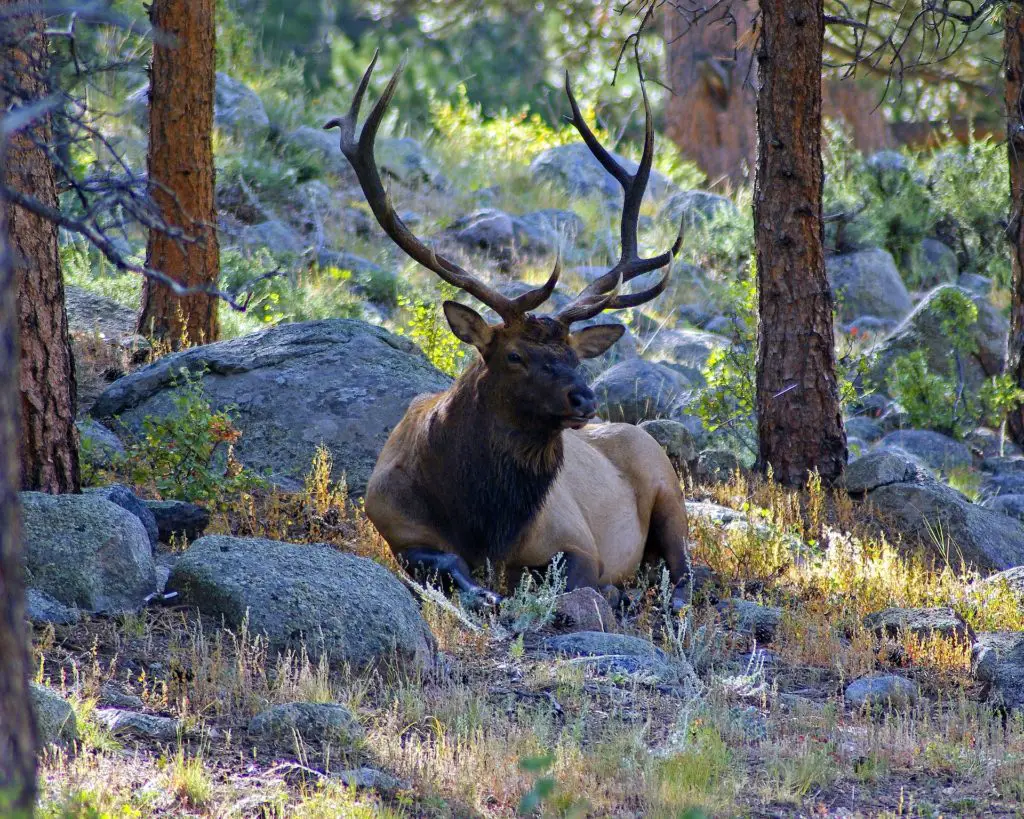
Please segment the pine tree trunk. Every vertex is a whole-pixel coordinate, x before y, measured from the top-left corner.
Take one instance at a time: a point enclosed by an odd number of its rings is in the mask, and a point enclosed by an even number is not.
[[[754,212],[759,300],[759,324],[756,383],[760,466],[772,469],[776,479],[787,485],[801,485],[815,469],[828,484],[842,476],[848,454],[840,410],[833,331],[833,304],[824,266],[822,211],[823,170],[821,152],[823,0],[761,0],[761,36],[758,57],[759,90],[757,107],[758,151],[754,197]]]
[[[0,659],[0,806],[0,815],[30,811],[35,794],[36,735],[28,688],[29,672],[28,638],[24,608],[23,565],[19,532],[18,488],[19,476],[17,453],[19,438],[18,423],[19,403],[17,398],[19,361],[16,331],[17,323],[16,277],[11,265],[10,246],[6,242],[6,206],[0,209]]]
[[[756,143],[752,57],[751,49],[736,42],[750,32],[754,16],[754,6],[751,0],[736,0],[731,5],[732,21],[712,12],[691,24],[692,14],[679,11],[670,4],[665,7],[663,23],[668,69],[668,84],[672,91],[666,105],[666,132],[685,157],[693,161],[706,173],[710,184],[715,185],[725,180],[738,184],[748,177],[754,161]]]
[[[1024,386],[1024,6],[1019,1],[1007,4],[1004,19],[1005,105],[1011,204],[1010,218],[1007,233],[1011,252],[1012,286],[1009,335],[1006,359],[1006,372],[1014,377],[1018,385]],[[1008,413],[1007,426],[1013,440],[1024,445],[1024,407]]]
[[[20,356],[21,434],[18,440],[22,488],[56,493],[77,492],[80,488],[77,430],[75,426],[76,402],[76,381],[67,320],[56,225],[14,205],[5,206],[11,258],[17,281]],[[47,52],[41,17],[26,14],[15,18],[4,38],[5,70],[10,77],[9,94],[16,99],[0,99],[1,107],[35,102],[46,96]],[[8,184],[53,209],[58,205],[54,168],[43,146],[51,141],[51,129],[45,117],[31,129],[13,136],[8,147],[6,172]],[[1,0],[0,6],[18,5],[14,0]]]
[[[36,745],[34,720],[29,698],[28,679],[29,659],[24,607],[23,565],[19,532],[18,490],[19,486],[19,375],[21,367],[17,341],[18,321],[17,275],[13,265],[14,248],[8,238],[8,218],[13,209],[0,197],[0,814],[29,813],[34,802]],[[16,61],[25,55],[12,46],[11,33],[28,28],[8,20],[8,30],[1,38],[5,56],[2,67],[8,82],[15,76]],[[9,157],[0,141],[0,175],[10,169]],[[11,0],[0,0],[0,7],[12,5]]]
[[[214,0],[154,0],[151,9],[151,24],[165,36],[154,43],[151,74],[148,167],[154,195],[166,223],[201,241],[184,244],[163,232],[151,229],[147,246],[146,265],[187,286],[216,284],[219,276],[219,250],[216,232],[212,139],[215,81],[214,45],[215,39]],[[218,335],[217,299],[202,293],[179,298],[165,286],[148,279],[143,284],[142,303],[138,326],[141,333],[165,340],[174,348],[215,341]]]

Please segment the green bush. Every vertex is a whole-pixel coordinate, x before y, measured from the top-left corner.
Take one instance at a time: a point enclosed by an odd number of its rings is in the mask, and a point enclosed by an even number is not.
[[[886,379],[890,395],[906,410],[911,426],[935,430],[954,437],[962,437],[981,423],[997,426],[1001,424],[1007,412],[1021,404],[1024,399],[1024,391],[1016,386],[1011,376],[1004,375],[988,379],[975,396],[968,392],[960,374],[962,357],[974,352],[976,345],[970,331],[978,317],[977,305],[959,289],[942,290],[933,303],[940,316],[940,332],[950,343],[952,354],[949,370],[945,373],[932,372],[925,351],[916,350],[895,360],[887,371]]]
[[[232,446],[241,437],[232,418],[232,406],[215,411],[205,396],[200,375],[182,370],[177,380],[172,412],[162,417],[147,416],[143,422],[141,434],[128,443],[128,455],[125,465],[133,485],[151,487],[161,496],[190,501],[210,503],[264,486],[266,481],[234,460]]]

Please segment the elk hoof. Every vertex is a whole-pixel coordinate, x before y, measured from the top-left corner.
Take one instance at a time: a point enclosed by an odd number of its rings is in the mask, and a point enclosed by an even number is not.
[[[472,610],[484,611],[493,610],[499,606],[503,600],[502,596],[486,588],[480,587],[460,594],[460,598],[465,605]]]

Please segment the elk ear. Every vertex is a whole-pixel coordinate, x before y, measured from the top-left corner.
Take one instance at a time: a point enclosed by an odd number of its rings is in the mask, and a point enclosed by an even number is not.
[[[476,311],[462,304],[452,301],[444,301],[443,308],[448,322],[455,336],[464,342],[473,346],[483,353],[491,341],[493,334],[493,329]]]
[[[619,324],[605,324],[592,326],[570,334],[570,344],[581,359],[593,358],[601,355],[605,352],[617,341],[622,337],[626,328]]]

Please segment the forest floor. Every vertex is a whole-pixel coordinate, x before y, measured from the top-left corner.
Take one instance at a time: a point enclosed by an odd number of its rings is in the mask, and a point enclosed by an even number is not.
[[[41,764],[41,817],[629,816],[673,817],[730,816],[1020,816],[1024,811],[1024,719],[995,712],[972,673],[971,639],[952,635],[903,633],[880,639],[863,620],[886,607],[951,607],[975,632],[1024,631],[1024,606],[1008,587],[988,584],[935,558],[936,552],[903,546],[869,508],[814,482],[800,492],[737,474],[728,484],[684,485],[688,502],[702,501],[738,511],[731,524],[691,514],[692,555],[708,581],[682,616],[669,615],[659,583],[638,578],[613,628],[657,644],[671,667],[697,670],[700,689],[668,684],[643,669],[603,669],[546,652],[542,641],[559,629],[552,615],[559,584],[551,578],[514,592],[499,612],[483,614],[427,598],[422,609],[441,649],[435,669],[422,674],[333,670],[304,656],[271,657],[263,637],[235,630],[173,603],[118,617],[93,617],[70,626],[36,625],[33,636],[38,681],[59,690],[74,705],[80,738],[72,748],[48,749]],[[208,533],[258,536],[298,543],[327,542],[398,570],[386,546],[342,487],[329,482],[329,462],[317,461],[301,493],[240,492],[217,498]],[[276,748],[248,738],[248,720],[271,705],[289,702],[340,702],[358,718],[366,736],[343,748],[296,740]],[[897,674],[916,684],[921,697],[903,706],[852,708],[843,694],[851,681],[878,672]],[[135,710],[176,720],[177,737],[114,736],[102,720],[102,708],[125,696],[137,697]],[[116,375],[122,364],[79,339],[79,380],[85,394]],[[736,618],[738,599],[777,611],[764,648]],[[339,774],[361,768],[373,769],[355,786]]]
[[[972,577],[930,567],[876,540],[868,544],[832,529],[846,512],[831,498],[822,498],[830,523],[820,523],[828,543],[798,562],[763,530],[734,537],[711,525],[695,525],[695,558],[714,570],[718,592],[780,606],[783,613],[769,650],[750,657],[754,642],[714,606],[699,603],[681,619],[665,620],[657,587],[633,589],[633,604],[618,623],[624,632],[655,641],[672,657],[688,656],[700,674],[704,690],[693,696],[642,673],[604,673],[542,651],[541,640],[554,629],[543,613],[553,591],[542,584],[516,599],[520,614],[533,608],[542,614],[516,635],[501,616],[486,617],[425,602],[424,612],[444,655],[435,672],[415,677],[393,673],[332,673],[304,657],[270,658],[259,636],[230,631],[181,607],[150,609],[138,614],[35,629],[39,679],[61,689],[75,706],[82,738],[74,750],[50,751],[43,762],[43,816],[514,816],[533,797],[545,816],[1020,816],[1024,800],[1024,721],[1002,717],[981,701],[970,668],[970,643],[953,638],[904,636],[881,642],[862,625],[863,614],[890,605],[952,605],[979,628],[1020,627],[1018,602],[991,597],[983,608],[972,594]],[[296,742],[290,749],[263,747],[246,737],[247,720],[270,704],[289,701],[338,702],[352,710],[366,730],[365,738],[343,751]],[[805,524],[815,493],[791,493],[738,478],[728,485],[695,488],[690,496],[774,511],[776,528],[785,512],[791,536]],[[140,697],[145,711],[179,720],[179,742],[114,738],[95,716],[110,688]],[[849,681],[877,669],[897,673],[920,685],[922,699],[902,708],[850,709],[843,700]],[[381,556],[381,544],[349,505],[338,546]],[[365,765],[379,772],[374,788],[347,787],[336,774]],[[210,530],[236,533],[239,521],[229,511],[218,516]]]

